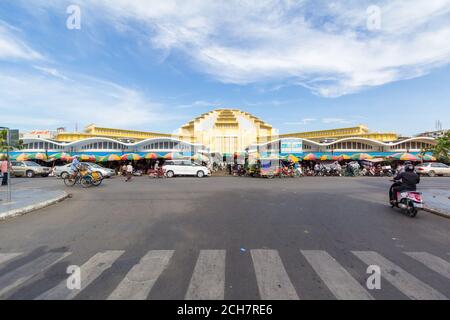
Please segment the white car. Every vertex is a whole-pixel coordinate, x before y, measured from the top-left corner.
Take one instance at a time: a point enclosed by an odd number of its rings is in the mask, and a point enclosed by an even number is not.
[[[113,169],[105,168],[99,165],[94,163],[83,162],[80,164],[87,165],[88,165],[91,171],[98,172],[105,178],[110,178],[110,177],[115,175],[115,171]],[[59,166],[55,167],[55,175],[59,177],[64,178],[68,175],[72,173],[70,168],[71,164],[65,164],[67,165]]]
[[[200,178],[207,176],[211,174],[208,168],[191,162],[191,161],[187,160],[181,161],[183,160],[175,160],[171,161],[166,161],[163,166],[166,176],[169,178],[176,176],[196,176]]]
[[[417,165],[415,168],[417,173],[421,175],[427,175],[432,177],[437,176],[442,176],[446,175],[450,176],[450,167],[447,165],[442,163],[434,162],[428,162],[430,163],[425,163]]]

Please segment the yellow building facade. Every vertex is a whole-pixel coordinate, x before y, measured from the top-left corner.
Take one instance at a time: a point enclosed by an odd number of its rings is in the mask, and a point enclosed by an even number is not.
[[[99,127],[93,124],[86,127],[84,132],[58,132],[54,140],[61,142],[72,142],[88,138],[101,137],[119,140],[131,140],[136,142],[148,139],[168,137],[191,143],[204,145],[212,152],[227,154],[244,151],[250,145],[263,143],[282,138],[302,138],[317,141],[328,139],[339,139],[352,137],[359,138],[366,138],[384,142],[398,140],[398,134],[391,132],[386,133],[370,132],[366,126],[362,125],[352,127],[306,132],[298,132],[281,134],[269,124],[248,112],[236,109],[216,109],[203,114],[188,122],[172,134],[143,131],[118,129],[114,128]]]

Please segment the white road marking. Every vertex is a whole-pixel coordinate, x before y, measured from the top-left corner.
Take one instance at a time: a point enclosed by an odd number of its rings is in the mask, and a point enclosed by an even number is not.
[[[186,300],[224,300],[225,273],[225,264],[226,250],[201,250],[185,297]]]
[[[447,278],[448,279],[450,279],[450,263],[441,258],[425,252],[408,252],[404,253],[420,262],[432,270]]]
[[[72,253],[68,252],[64,253],[56,252],[51,252],[42,255],[35,259],[11,271],[0,277],[0,297],[9,291],[21,285],[36,275],[43,272],[50,267],[66,257]]]
[[[67,289],[67,279],[65,279],[56,286],[37,297],[36,300],[68,300],[72,299],[103,273],[106,269],[110,268],[115,261],[125,252],[123,251],[107,251],[98,253],[92,257],[84,264],[80,267],[81,271],[81,289]]]
[[[447,299],[445,296],[430,286],[418,279],[376,252],[368,251],[352,251],[356,256],[368,265],[378,265],[380,268],[382,277],[388,281],[399,290],[411,299],[424,300],[443,300]]]
[[[1,254],[0,252],[0,266],[3,262],[4,263],[15,258],[16,257],[21,255],[21,253],[11,253]]]
[[[337,299],[348,300],[371,300],[373,298],[366,289],[362,286],[331,256],[326,251],[312,250],[302,250],[301,252],[312,267],[326,285],[335,296]]]
[[[291,282],[280,257],[276,250],[269,250],[258,249],[254,250],[251,250],[251,254],[254,266],[258,286],[261,299],[266,300],[298,300],[299,298],[294,287]]]
[[[167,266],[173,254],[174,250],[155,250],[153,251],[149,251],[127,274],[125,278],[112,293],[108,298],[110,300],[142,300],[146,299],[157,279]]]

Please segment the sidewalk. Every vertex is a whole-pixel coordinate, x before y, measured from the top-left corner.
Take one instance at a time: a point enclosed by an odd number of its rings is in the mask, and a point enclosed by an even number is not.
[[[431,212],[445,217],[450,218],[450,190],[434,189],[429,189],[427,190],[422,190],[425,204],[425,209]]]
[[[12,217],[25,214],[32,211],[40,209],[63,200],[68,197],[67,193],[63,191],[36,189],[13,190],[11,203],[6,203],[6,188],[2,188],[0,191],[0,221]]]

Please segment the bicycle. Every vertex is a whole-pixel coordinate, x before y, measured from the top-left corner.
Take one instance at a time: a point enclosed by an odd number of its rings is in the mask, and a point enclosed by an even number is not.
[[[98,186],[102,183],[103,179],[102,175],[98,172],[92,172],[88,170],[79,170],[74,178],[70,175],[64,178],[64,183],[66,186],[73,187],[75,184],[80,183],[83,188],[87,188],[93,186]]]

